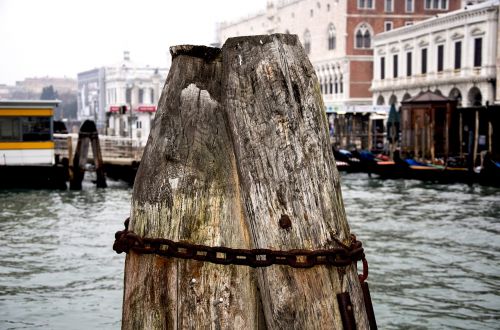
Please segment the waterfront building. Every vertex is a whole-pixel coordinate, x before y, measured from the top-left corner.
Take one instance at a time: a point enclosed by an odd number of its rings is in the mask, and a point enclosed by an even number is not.
[[[5,100],[10,98],[11,96],[12,91],[14,88],[15,87],[4,84],[0,84],[0,100]]]
[[[491,104],[500,100],[495,87],[500,68],[496,63],[500,63],[498,50],[499,0],[493,0],[467,6],[460,10],[440,15],[425,21],[379,34],[374,39],[374,77],[371,89],[373,93],[372,105],[399,105],[401,101],[407,100],[423,91],[430,90],[458,101],[458,107],[467,107]]]
[[[436,1],[418,0],[408,0],[404,1],[388,0],[284,0],[280,1],[269,1],[264,11],[232,23],[220,23],[217,28],[218,43],[222,44],[228,37],[247,35],[278,33],[288,33],[297,34],[317,73],[330,125],[330,133],[335,144],[346,146],[350,145],[365,148],[374,147],[374,136],[383,129],[383,121],[389,109],[388,104],[378,106],[372,104],[371,82],[373,77],[373,38],[375,34],[405,26],[459,8],[464,2],[459,0],[440,0]]]
[[[104,83],[105,68],[103,67],[77,73],[78,88],[77,111],[77,118],[80,122],[84,122],[86,120],[93,120],[101,132],[103,127],[105,127],[106,116],[105,115],[105,81]]]
[[[440,139],[446,140],[446,148],[441,148],[441,154],[445,159],[451,154],[461,157],[467,156],[470,166],[480,164],[480,152],[488,152],[494,156],[500,152],[500,146],[497,141],[500,127],[499,116],[500,106],[497,83],[500,72],[498,44],[499,36],[499,0],[492,0],[465,6],[459,10],[439,15],[434,18],[380,34],[374,37],[374,76],[372,87],[374,105],[386,106],[393,104],[399,107],[403,102],[402,120],[402,147],[417,150],[416,145],[423,145],[425,141],[436,141]],[[437,103],[427,108],[433,112],[414,111],[415,107],[425,95],[433,95]],[[434,158],[434,149],[431,154],[420,153],[423,158]],[[440,106],[440,103],[455,104],[452,108]],[[436,148],[436,155],[440,153]]]
[[[27,100],[31,99],[36,100],[40,99],[43,89],[52,85],[54,91],[57,92],[58,96],[61,100],[64,106],[64,96],[69,94],[76,95],[77,91],[77,83],[76,79],[64,77],[51,77],[47,76],[45,77],[36,77],[26,78],[23,80],[16,81],[14,85],[0,84],[0,99],[9,100],[18,100],[20,99]]]
[[[149,133],[151,122],[156,111],[156,105],[160,96],[161,90],[169,69],[137,65],[131,61],[129,52],[125,50],[123,60],[117,64],[78,73],[78,87],[79,91],[78,106],[78,118],[82,121],[88,119],[95,121],[100,132],[110,135],[138,138],[145,143]]]
[[[77,81],[73,78],[61,77],[38,77],[26,78],[20,81],[16,81],[15,86],[16,90],[24,91],[24,92],[36,94],[38,97],[42,92],[43,88],[50,86],[54,86],[52,88],[60,94],[69,93],[76,93],[77,89]]]

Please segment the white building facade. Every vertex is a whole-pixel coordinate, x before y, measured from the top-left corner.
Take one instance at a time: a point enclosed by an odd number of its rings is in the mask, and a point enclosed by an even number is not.
[[[82,122],[85,120],[93,120],[100,130],[104,127],[106,122],[105,109],[105,83],[104,79],[105,75],[105,68],[98,68],[80,73],[78,73],[77,78],[78,91],[77,108],[77,119]]]
[[[139,138],[145,145],[156,110],[156,106],[169,69],[164,68],[155,68],[137,65],[131,61],[129,52],[124,52],[123,61],[115,65],[89,71],[78,74],[78,82],[80,94],[78,105],[78,116],[80,120],[90,119],[96,121],[99,129],[108,135]]]
[[[219,24],[217,33],[218,43],[222,45],[227,38],[236,36],[281,33],[288,33],[297,34],[309,57],[316,71],[321,87],[327,112],[339,112],[346,111],[348,107],[371,106],[371,101],[369,97],[349,97],[350,93],[349,76],[349,63],[351,59],[347,57],[346,47],[347,23],[347,1],[332,0],[328,1],[302,0],[298,1],[269,1],[266,10],[236,22]]]
[[[497,79],[500,74],[499,45],[499,0],[492,0],[468,6],[456,11],[440,15],[425,21],[379,34],[374,39],[374,77],[371,89],[373,93],[372,105],[385,105],[396,104],[415,96],[421,92],[430,90],[458,101],[458,107],[483,106],[499,102]]]

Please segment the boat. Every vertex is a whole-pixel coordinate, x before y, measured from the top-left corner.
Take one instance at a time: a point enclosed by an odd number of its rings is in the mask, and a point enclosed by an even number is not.
[[[38,100],[1,100],[0,105],[0,189],[24,188],[47,189],[66,189],[67,172],[67,165],[55,158],[55,145],[53,137],[54,127],[54,111],[61,101],[55,100],[46,101]]]
[[[497,161],[491,158],[490,154],[487,152],[482,160],[482,164],[479,169],[477,176],[478,182],[483,185],[488,186],[500,187],[500,161]]]
[[[339,171],[350,172],[365,172],[364,164],[361,159],[359,154],[356,150],[352,151],[353,152],[343,149],[335,149],[334,147],[333,152],[337,167]]]

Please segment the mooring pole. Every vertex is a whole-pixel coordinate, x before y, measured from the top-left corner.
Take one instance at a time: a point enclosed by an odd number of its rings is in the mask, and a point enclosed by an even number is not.
[[[92,148],[93,155],[96,174],[96,184],[97,188],[106,188],[107,186],[103,163],[98,134],[96,130],[96,132],[90,133],[90,140]]]
[[[355,244],[347,222],[340,189],[340,180],[330,147],[327,120],[316,74],[296,35],[273,34],[229,39],[222,49],[180,45],[171,49],[172,65],[159,103],[157,115],[135,180],[130,221],[127,230],[116,235],[126,241],[131,238],[150,243],[148,248],[130,249],[126,259],[122,328],[127,329],[319,329],[343,329],[347,310],[352,327],[369,329],[363,293],[354,261],[333,268],[320,262],[315,255],[316,266],[306,269],[292,267],[302,262],[289,255],[277,257],[268,251],[340,249]],[[266,268],[238,267],[243,261],[247,264],[272,263]],[[338,294],[346,298],[345,311],[339,309]],[[159,242],[183,242],[161,248]],[[258,255],[248,253],[248,248],[256,250]],[[224,265],[199,261],[208,259]],[[306,263],[314,261],[311,256],[306,258]],[[153,249],[158,253],[143,253]]]
[[[92,149],[97,179],[96,184],[98,188],[103,188],[107,187],[103,166],[102,156],[99,143],[97,129],[94,122],[87,119],[82,125],[80,129],[77,145],[73,159],[72,174],[70,177],[70,190],[82,190],[82,183],[85,172],[85,167],[88,158],[89,144],[92,144]]]

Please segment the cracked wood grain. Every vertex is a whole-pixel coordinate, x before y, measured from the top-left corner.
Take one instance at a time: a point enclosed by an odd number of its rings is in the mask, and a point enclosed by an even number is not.
[[[220,106],[221,91],[219,86],[221,71],[220,50],[203,47],[181,46],[172,49],[173,61],[159,104],[159,110],[139,169],[134,187],[131,218],[131,229],[144,237],[160,237],[214,246],[249,247],[250,243],[243,214],[234,154],[225,125],[225,116]],[[195,261],[166,259],[152,255],[139,255],[132,253],[127,256],[125,274],[125,287],[122,329],[256,329],[258,322],[258,317],[255,280],[251,269],[244,267],[217,265]]]
[[[159,103],[157,114],[134,185],[130,228],[141,236],[184,240],[197,244],[226,246],[236,248],[307,249],[336,248],[335,238],[349,244],[350,233],[343,205],[338,174],[328,140],[327,123],[317,77],[296,36],[278,35],[230,38],[221,49],[185,45],[171,48],[173,63]],[[349,292],[358,329],[368,329],[362,294],[354,265],[341,269],[327,266],[299,269],[276,265],[255,271],[246,267],[219,265],[130,253],[126,260],[122,329],[342,329],[335,293]]]
[[[337,247],[334,238],[338,238],[347,243],[350,235],[342,200],[339,178],[329,144],[326,116],[317,78],[307,57],[296,36],[284,35],[272,35],[235,38],[229,39],[223,47],[223,87],[224,93],[223,106],[228,116],[228,122],[235,152],[246,216],[254,247],[286,250],[291,249],[321,249]],[[332,267],[322,266],[309,269],[294,269],[284,266],[275,266],[258,270],[258,282],[264,308],[266,322],[269,329],[342,329],[335,293],[349,291],[359,329],[368,327],[361,290],[354,265],[347,268],[345,275]],[[290,219],[291,226],[284,230],[279,223],[284,214]]]

